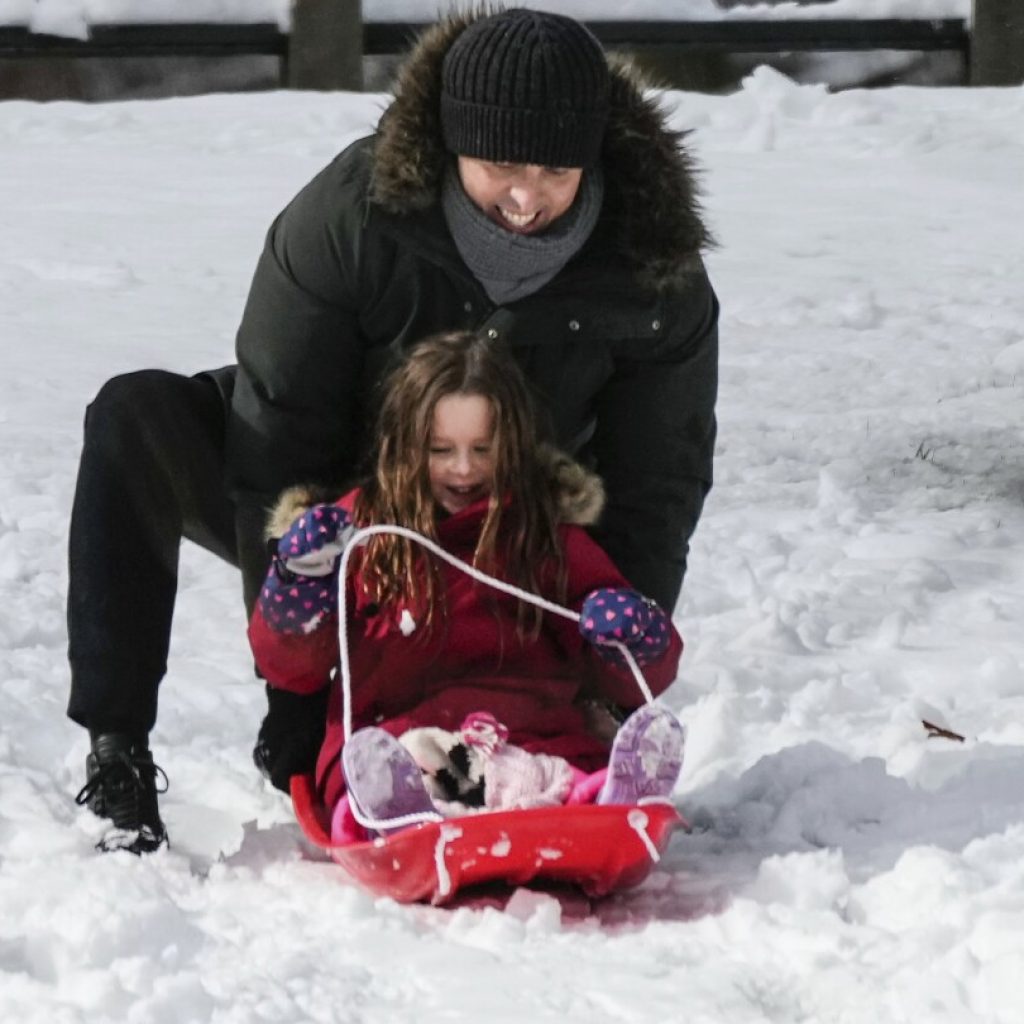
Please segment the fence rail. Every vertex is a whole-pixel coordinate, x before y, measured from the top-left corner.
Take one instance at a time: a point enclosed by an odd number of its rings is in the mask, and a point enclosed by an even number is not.
[[[969,47],[969,33],[964,19],[832,19],[817,21],[772,19],[768,20],[688,21],[589,21],[585,23],[606,47],[653,46],[671,46],[675,48],[722,52],[853,51],[883,49],[914,51],[957,50],[966,53]],[[364,28],[364,52],[371,54],[400,53],[425,25],[416,23],[365,23]]]
[[[245,55],[264,55],[286,57],[290,37],[275,24],[239,24],[148,23],[93,25],[86,39],[35,33],[24,27],[0,27],[0,57],[14,58],[77,57],[119,57],[190,56],[211,57]]]
[[[916,51],[955,50],[967,53],[970,35],[963,19],[908,20],[902,19],[834,19],[819,21],[798,20],[730,21],[595,21],[586,23],[602,43],[609,47],[656,46],[723,52],[847,51],[881,49]],[[286,56],[290,37],[275,24],[242,24],[154,23],[94,25],[87,39],[39,34],[22,27],[0,27],[0,57],[226,56],[240,54]],[[368,22],[363,25],[363,53],[371,55],[395,54],[407,49],[426,23]]]
[[[276,24],[228,24],[160,23],[93,25],[85,39],[39,34],[22,27],[0,26],[0,58],[42,59],[49,58],[193,57],[271,56],[280,59],[280,83],[301,88],[361,88],[361,56],[396,54],[405,51],[426,24],[409,22],[359,22],[358,5],[351,7],[348,22],[331,13],[346,7],[337,0],[305,0],[305,9],[317,12],[299,28],[298,15],[304,4],[299,3],[291,36]],[[957,52],[963,57],[966,79],[976,81],[971,65],[977,42],[964,19],[883,19],[668,21],[587,21],[588,25],[605,46],[614,49],[671,47],[686,52],[737,53],[767,53],[883,50]],[[1010,82],[1018,71],[1010,61]],[[1004,0],[985,0],[992,5]]]

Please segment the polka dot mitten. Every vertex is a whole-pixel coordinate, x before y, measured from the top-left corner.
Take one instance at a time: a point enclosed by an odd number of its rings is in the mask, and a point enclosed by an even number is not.
[[[282,633],[310,633],[337,611],[338,591],[337,570],[339,557],[353,531],[351,519],[347,512],[335,505],[321,504],[313,507],[298,517],[278,543],[276,554],[258,598],[262,615],[271,628]]]
[[[603,588],[591,592],[583,602],[579,627],[582,636],[596,647],[603,657],[621,662],[618,652],[608,645],[617,640],[628,648],[641,667],[659,658],[668,648],[670,640],[668,615],[654,602],[629,588]]]

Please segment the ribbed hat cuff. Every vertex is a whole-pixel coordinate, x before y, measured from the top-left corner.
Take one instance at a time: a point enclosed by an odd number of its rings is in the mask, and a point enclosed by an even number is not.
[[[593,165],[599,158],[607,114],[605,110],[586,112],[568,110],[564,113],[510,108],[469,103],[441,94],[441,123],[445,146],[451,153],[488,161],[532,164],[550,167],[585,167]]]

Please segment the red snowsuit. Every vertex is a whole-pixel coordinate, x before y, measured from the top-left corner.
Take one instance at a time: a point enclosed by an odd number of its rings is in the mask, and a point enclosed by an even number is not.
[[[584,694],[604,697],[628,709],[644,701],[628,668],[609,664],[581,637],[575,622],[546,612],[539,637],[522,641],[517,635],[517,600],[473,580],[465,572],[438,560],[445,600],[438,603],[431,629],[421,624],[407,636],[398,628],[403,608],[378,609],[359,584],[361,551],[351,557],[347,599],[354,730],[373,723],[398,736],[414,726],[437,726],[455,732],[470,712],[488,710],[510,729],[509,741],[528,750],[560,755],[582,770],[592,771],[607,764],[608,747],[587,732],[578,699]],[[340,683],[328,681],[339,660],[337,619],[327,619],[310,635],[275,633],[256,606],[248,632],[257,664],[271,685],[307,695],[331,684],[326,733],[316,768],[317,789],[327,807],[332,808],[345,790],[339,763],[343,737]],[[600,548],[579,525],[561,524],[558,531],[564,545],[567,585],[563,605],[578,611],[587,594],[597,588],[630,585]],[[484,500],[438,523],[439,545],[460,559],[471,562],[488,503]],[[668,650],[643,672],[654,694],[664,691],[675,677],[683,646],[674,628]],[[555,600],[552,571],[542,582],[542,595]],[[351,512],[356,492],[351,492],[337,503]]]

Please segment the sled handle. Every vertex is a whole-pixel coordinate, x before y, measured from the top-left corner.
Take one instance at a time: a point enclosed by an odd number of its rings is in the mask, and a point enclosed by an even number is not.
[[[487,574],[446,551],[434,541],[410,529],[401,526],[380,524],[358,529],[351,535],[342,555],[338,574],[340,675],[342,691],[343,731],[345,743],[351,738],[352,726],[351,676],[349,661],[346,582],[348,565],[352,552],[374,535],[389,534],[400,536],[419,544],[440,558],[484,584],[574,622],[578,623],[582,617],[578,613]],[[605,646],[617,648],[623,655],[646,702],[653,703],[654,697],[632,653],[624,643],[612,641]]]

